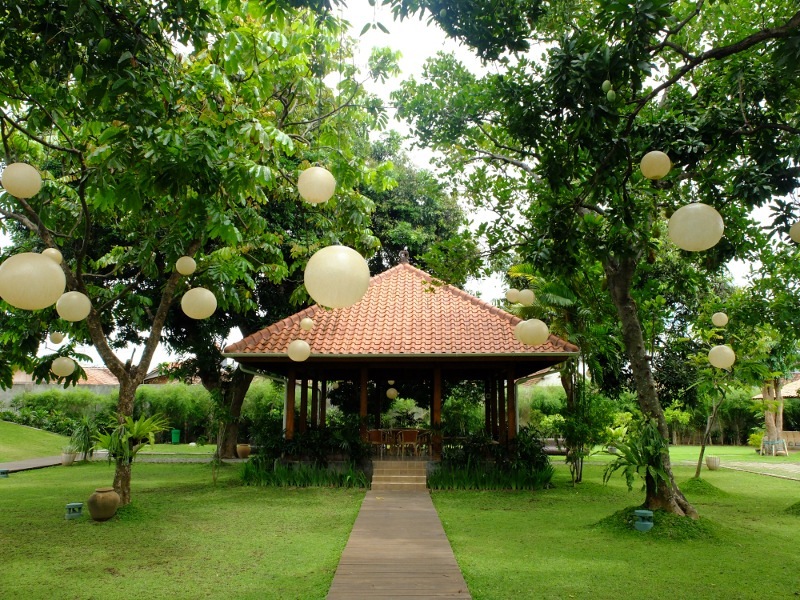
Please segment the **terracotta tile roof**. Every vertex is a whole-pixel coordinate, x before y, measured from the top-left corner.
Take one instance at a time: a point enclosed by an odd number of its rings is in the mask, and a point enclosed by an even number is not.
[[[101,367],[83,366],[86,376],[78,381],[76,385],[118,385],[118,380],[107,368]],[[14,373],[13,384],[26,384],[33,383],[33,379],[31,375],[22,371],[18,371]]]
[[[794,374],[791,379],[784,384],[781,389],[782,397],[785,398],[796,398],[800,397],[800,375]],[[759,392],[759,394],[752,396],[753,399],[763,399],[763,394]]]
[[[423,271],[403,263],[373,278],[363,299],[349,308],[327,309],[314,305],[225,348],[225,354],[236,356],[265,356],[285,355],[290,341],[303,338],[311,345],[312,357],[355,356],[375,355],[388,356],[431,356],[565,354],[577,353],[577,347],[551,334],[546,344],[535,347],[526,346],[514,338],[513,331],[520,319],[455,287],[442,284]],[[301,331],[300,319],[311,317],[316,324],[310,332]]]

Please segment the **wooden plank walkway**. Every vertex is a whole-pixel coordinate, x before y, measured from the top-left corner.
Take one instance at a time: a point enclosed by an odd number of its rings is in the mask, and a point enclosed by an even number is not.
[[[405,598],[424,599],[471,598],[428,492],[368,491],[342,556],[327,598],[331,600],[358,599],[401,599]]]

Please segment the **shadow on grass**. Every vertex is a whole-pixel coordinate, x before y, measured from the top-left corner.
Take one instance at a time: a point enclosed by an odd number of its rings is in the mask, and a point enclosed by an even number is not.
[[[633,527],[636,520],[634,511],[641,509],[641,506],[625,508],[601,520],[591,527],[618,535],[634,538],[645,536],[649,539],[680,542],[697,540],[706,541],[719,539],[720,534],[719,527],[711,521],[702,517],[696,520],[671,514],[664,511],[654,511],[654,527],[648,532],[639,532]]]
[[[800,517],[800,502],[798,502],[786,509],[786,513],[792,515]]]

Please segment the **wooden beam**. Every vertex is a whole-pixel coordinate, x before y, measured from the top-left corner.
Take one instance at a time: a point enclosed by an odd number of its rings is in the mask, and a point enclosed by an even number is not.
[[[326,427],[326,418],[328,398],[328,384],[327,380],[322,380],[320,384],[322,392],[320,400],[319,413],[319,421],[321,429]]]
[[[505,387],[503,379],[498,379],[497,382],[498,410],[499,432],[499,441],[502,443],[506,443],[508,438],[508,433],[506,417],[507,414],[506,409]]]
[[[508,400],[507,404],[508,408],[508,439],[512,440],[516,437],[517,431],[517,418],[516,395],[516,391],[515,382],[512,371],[509,370],[507,382],[507,396]]]
[[[306,432],[308,420],[308,393],[309,391],[308,386],[309,380],[304,376],[301,381],[301,396],[300,407],[299,430],[302,433]]]
[[[433,381],[433,393],[431,417],[431,427],[433,432],[432,439],[432,457],[437,460],[441,458],[442,450],[441,410],[442,400],[442,377],[441,368],[434,368]]]
[[[315,429],[319,427],[319,382],[315,377],[312,380],[311,405],[311,427]]]
[[[496,379],[493,375],[489,380],[490,386],[490,402],[491,424],[491,429],[490,433],[491,437],[495,441],[499,439],[498,411],[497,410],[498,404]]]
[[[286,393],[286,399],[284,415],[285,429],[285,439],[293,439],[294,435],[294,425],[296,374],[295,369],[290,369],[288,373],[288,377]]]
[[[367,421],[368,391],[368,368],[361,368],[360,373],[360,433],[362,440],[367,441]]]
[[[484,398],[485,420],[485,430],[486,434],[491,436],[492,431],[491,410],[491,402],[490,381],[484,379]]]

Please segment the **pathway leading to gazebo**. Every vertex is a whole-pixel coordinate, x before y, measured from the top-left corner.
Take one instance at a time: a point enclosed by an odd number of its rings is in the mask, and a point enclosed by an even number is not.
[[[327,599],[332,600],[355,599],[450,598],[471,599],[469,592],[428,492],[368,491],[337,569]]]

